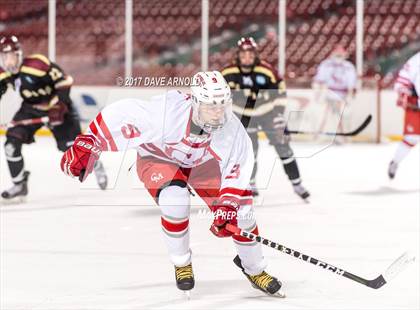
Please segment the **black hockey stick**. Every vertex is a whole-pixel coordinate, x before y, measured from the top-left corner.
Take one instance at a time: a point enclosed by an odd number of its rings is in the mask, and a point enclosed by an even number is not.
[[[286,129],[285,132],[287,134],[318,134],[330,136],[353,136],[357,135],[362,131],[368,126],[372,119],[372,115],[368,115],[368,116],[365,120],[359,127],[354,130],[350,132],[316,132],[306,131],[292,130]]]
[[[374,279],[368,280],[353,274],[335,266],[312,257],[275,242],[271,241],[253,233],[243,230],[236,226],[227,223],[226,229],[233,233],[265,245],[281,252],[302,260],[332,272],[340,276],[342,276],[359,283],[374,289],[378,289],[388,282],[404,269],[408,264],[415,260],[415,257],[410,255],[406,252],[394,261],[385,272]]]

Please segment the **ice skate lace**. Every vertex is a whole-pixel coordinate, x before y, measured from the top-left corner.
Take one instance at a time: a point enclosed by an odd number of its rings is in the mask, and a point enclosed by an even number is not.
[[[192,278],[193,277],[193,273],[191,264],[184,267],[176,267],[175,274],[176,272],[176,277],[179,281],[180,280],[188,278]]]
[[[250,276],[251,279],[253,283],[262,288],[266,289],[270,283],[273,279],[270,275],[265,272],[262,272],[261,274],[253,276]]]

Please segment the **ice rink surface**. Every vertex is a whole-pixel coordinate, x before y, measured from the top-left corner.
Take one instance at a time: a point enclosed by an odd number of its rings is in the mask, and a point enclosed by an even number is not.
[[[59,168],[60,155],[52,138],[38,138],[38,143],[23,148],[27,166],[30,171],[30,193],[25,203],[5,204],[0,205],[0,309],[13,309],[265,309],[419,309],[419,260],[412,264],[395,279],[376,291],[266,247],[264,252],[269,264],[267,271],[281,280],[287,299],[279,299],[268,297],[253,289],[237,267],[231,262],[236,253],[231,240],[215,238],[208,229],[212,220],[196,216],[203,207],[199,199],[195,198],[190,224],[196,286],[189,301],[175,287],[173,267],[169,261],[161,235],[159,210],[136,179],[135,171],[128,171],[135,159],[135,154],[104,154],[103,160],[111,179],[111,189],[105,192],[97,191],[93,177],[84,186],[62,174]],[[374,278],[386,269],[391,262],[406,250],[412,250],[419,259],[420,158],[419,147],[415,148],[401,165],[394,181],[389,181],[385,172],[396,147],[396,143],[372,144],[355,144],[329,147],[313,156],[298,159],[304,184],[312,193],[311,202],[307,205],[295,195],[271,147],[262,142],[259,157],[260,168],[258,178],[262,194],[256,209],[261,235],[311,255],[366,278]],[[11,185],[3,151],[4,137],[1,137],[0,190]],[[299,143],[294,145],[296,153],[304,153],[317,145]]]

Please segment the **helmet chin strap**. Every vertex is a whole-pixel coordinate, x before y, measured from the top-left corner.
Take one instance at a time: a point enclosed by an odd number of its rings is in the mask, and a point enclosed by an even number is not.
[[[199,135],[203,135],[208,133],[203,129],[200,125],[194,117],[193,117],[191,121],[190,131],[192,134]]]
[[[236,57],[236,64],[238,64],[240,68],[243,73],[247,73],[251,72],[256,65],[260,62],[258,53],[256,52],[255,51],[255,56],[254,60],[252,64],[246,65],[242,64],[239,57],[239,52],[238,50]]]
[[[247,73],[251,72],[254,65],[254,64],[250,65],[240,65],[241,71],[245,73]]]
[[[191,133],[192,133],[196,135],[206,135],[212,132],[211,127],[212,126],[207,125],[205,122],[200,120],[198,115],[193,115],[191,122],[191,126],[190,129]]]
[[[205,122],[198,119],[199,117],[200,116],[193,115],[191,125],[191,131],[193,134],[200,135],[209,134],[214,132],[222,128],[223,126],[224,125],[215,126],[209,125],[211,124],[206,124]]]

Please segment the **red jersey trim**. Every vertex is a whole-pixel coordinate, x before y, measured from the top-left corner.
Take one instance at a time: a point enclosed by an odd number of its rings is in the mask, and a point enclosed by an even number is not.
[[[408,146],[410,147],[414,147],[415,145],[403,139],[402,142]]]
[[[101,150],[106,151],[108,150],[107,142],[105,141],[104,137],[100,134],[96,125],[94,121],[92,121],[89,126],[89,128],[94,136],[100,141],[101,149]]]
[[[96,120],[104,135],[106,139],[109,143],[111,148],[111,151],[118,151],[118,149],[112,136],[105,122],[102,117],[102,115],[100,112],[96,118]]]
[[[50,67],[49,61],[44,56],[40,55],[33,55],[24,59],[20,70],[21,72],[37,76],[42,76],[46,74]]]
[[[398,77],[396,80],[396,84],[400,84],[408,87],[410,87],[414,85],[411,83],[412,82],[404,78]]]
[[[189,142],[186,138],[184,138],[180,141],[183,143],[192,148],[200,148],[205,147],[210,145],[211,141],[207,141],[198,143],[193,143]]]
[[[227,187],[220,190],[219,195],[220,196],[227,194],[237,195],[239,196],[246,197],[251,196],[252,198],[252,191],[250,190],[244,190],[236,188],[228,187]]]
[[[211,150],[213,149],[209,146],[208,148],[207,146],[207,149],[209,152],[216,160],[221,161],[221,158],[213,151],[215,150]]]
[[[172,161],[173,160],[169,157],[161,150],[151,143],[147,143],[139,145],[148,152],[155,155]]]

